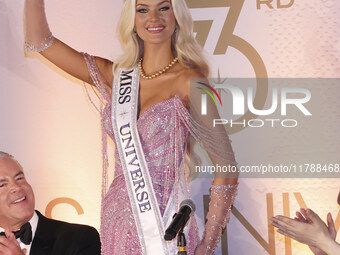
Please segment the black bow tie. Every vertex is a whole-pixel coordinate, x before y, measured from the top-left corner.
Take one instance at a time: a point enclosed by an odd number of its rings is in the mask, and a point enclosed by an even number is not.
[[[20,228],[21,229],[12,233],[15,235],[16,239],[20,238],[21,242],[27,245],[29,245],[31,243],[32,239],[32,231],[31,226],[29,222],[27,222]],[[5,236],[5,233],[1,231],[0,236]]]

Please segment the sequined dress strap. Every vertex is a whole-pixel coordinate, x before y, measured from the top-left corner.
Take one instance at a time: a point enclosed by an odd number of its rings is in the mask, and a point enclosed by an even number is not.
[[[102,77],[100,73],[97,64],[96,66],[95,58],[86,53],[82,53],[86,62],[88,69],[89,73],[94,84],[99,93],[99,95],[96,93],[99,99],[99,106],[97,106],[95,102],[96,100],[91,97],[91,93],[89,92],[87,87],[84,82],[84,86],[90,102],[99,112],[101,116],[102,142],[102,155],[103,159],[102,164],[102,186],[101,195],[102,201],[107,193],[108,185],[108,170],[109,166],[107,150],[107,135],[108,135],[106,130],[104,120],[105,122],[105,108],[111,100],[111,97],[107,91],[106,87],[106,83]]]

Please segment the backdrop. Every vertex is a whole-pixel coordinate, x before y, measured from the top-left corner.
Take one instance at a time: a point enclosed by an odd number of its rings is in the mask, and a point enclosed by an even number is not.
[[[36,195],[36,208],[48,216],[58,219],[92,225],[99,229],[101,173],[101,145],[99,116],[90,104],[81,82],[71,77],[33,53],[25,58],[23,47],[23,10],[24,0],[0,0],[0,119],[1,123],[0,150],[13,154],[23,166]],[[187,0],[195,23],[196,38],[204,47],[210,60],[213,77],[287,78],[337,78],[340,74],[340,17],[340,1],[332,0]],[[278,214],[293,216],[300,207],[312,207],[324,220],[327,212],[331,212],[339,230],[340,220],[339,207],[335,201],[340,188],[338,171],[329,178],[241,178],[238,195],[231,218],[216,254],[250,254],[254,255],[271,254],[311,254],[307,247],[275,233],[269,222],[270,216]],[[293,151],[296,158],[308,154],[307,161],[301,163],[314,164],[321,163],[320,156],[326,164],[339,164],[339,140],[338,135],[339,117],[339,83],[312,89],[312,97],[321,99],[312,107],[316,113],[319,105],[324,105],[323,112],[329,114],[323,120],[323,125],[316,130],[279,128],[270,130],[272,136],[265,136],[268,130],[256,130],[247,127],[230,134],[238,165],[262,164],[261,160],[270,152],[273,160],[278,159],[287,151]],[[104,57],[112,60],[120,54],[120,47],[114,34],[122,3],[120,0],[48,0],[46,4],[46,11],[50,27],[54,35],[77,50]],[[202,230],[204,209],[207,205],[207,197],[210,179],[198,178],[190,184],[197,207]],[[114,172],[113,165],[114,159],[110,158],[110,177]],[[111,142],[109,155],[113,155],[113,146]],[[285,161],[293,154],[285,154]],[[306,143],[312,137],[313,144]],[[261,91],[261,87],[256,87],[257,91]]]

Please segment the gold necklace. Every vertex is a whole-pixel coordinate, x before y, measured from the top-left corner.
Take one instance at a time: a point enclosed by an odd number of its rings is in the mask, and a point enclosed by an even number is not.
[[[171,68],[172,68],[174,64],[178,61],[178,57],[175,57],[167,66],[155,73],[151,75],[145,75],[145,74],[142,67],[142,58],[139,60],[138,65],[138,69],[141,77],[148,80],[155,78],[159,76],[170,69]]]

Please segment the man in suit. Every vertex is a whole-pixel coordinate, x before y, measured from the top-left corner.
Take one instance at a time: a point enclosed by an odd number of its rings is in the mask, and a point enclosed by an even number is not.
[[[34,210],[35,202],[33,190],[26,180],[22,167],[12,156],[4,152],[0,152],[0,255],[73,255],[100,255],[100,241],[98,231],[91,226],[67,223],[46,218],[37,211]]]

